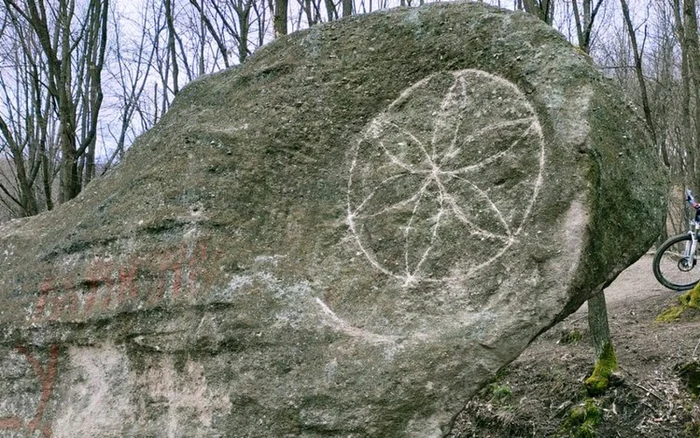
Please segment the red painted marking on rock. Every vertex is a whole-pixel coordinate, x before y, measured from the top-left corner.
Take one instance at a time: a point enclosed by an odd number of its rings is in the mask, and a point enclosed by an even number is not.
[[[95,304],[97,297],[98,285],[99,283],[91,281],[89,285],[88,291],[85,297],[84,314],[89,315],[92,309]]]
[[[68,277],[59,284],[51,277],[42,281],[34,310],[33,321],[53,321],[65,316],[86,318],[98,312],[119,308],[125,305],[149,304],[156,305],[166,298],[166,292],[171,291],[170,299],[177,299],[193,292],[198,285],[199,277],[203,273],[201,265],[208,257],[206,245],[202,242],[189,245],[184,243],[174,251],[164,254],[160,257],[140,257],[126,261],[122,266],[109,259],[96,257],[85,266],[84,280],[76,282],[74,277]],[[142,286],[139,281],[146,281]]]
[[[133,266],[129,267],[121,267],[119,270],[119,291],[117,299],[119,304],[123,303],[127,300],[127,296],[137,297],[136,286],[134,282],[135,275],[136,277],[137,268]]]
[[[190,285],[194,285],[197,280],[197,266],[202,262],[206,261],[207,257],[207,253],[205,245],[203,243],[199,243],[199,244],[195,250],[192,257],[190,258],[190,262],[188,268],[189,281]],[[195,252],[198,250],[198,254]]]
[[[43,281],[40,286],[40,290],[39,295],[35,308],[35,312],[34,319],[40,318],[44,311],[48,301],[49,293],[50,292],[57,290],[53,278],[48,278]]]
[[[0,430],[19,430],[23,428],[24,424],[22,420],[18,417],[5,417],[0,419]]]
[[[173,275],[173,292],[172,294],[173,298],[178,297],[181,293],[181,284],[183,273],[183,267],[182,263],[177,263],[174,268]]]
[[[49,356],[48,363],[44,367],[31,351],[25,346],[16,346],[17,351],[26,358],[27,361],[31,366],[40,384],[41,392],[40,400],[34,415],[25,425],[24,421],[18,417],[6,417],[0,419],[0,430],[9,430],[24,431],[27,436],[33,435],[35,431],[39,431],[45,438],[50,438],[52,434],[50,426],[44,419],[46,408],[51,397],[57,372],[57,367],[59,355],[59,349],[57,345],[52,345],[49,350]]]

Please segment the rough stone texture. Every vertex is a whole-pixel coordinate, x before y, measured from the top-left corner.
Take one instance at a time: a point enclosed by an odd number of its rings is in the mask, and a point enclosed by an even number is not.
[[[159,124],[139,139],[123,163],[108,176],[91,184],[79,198],[46,215],[3,225],[0,264],[0,436],[375,437],[383,436],[440,437],[471,394],[536,336],[614,278],[652,244],[663,219],[666,180],[640,120],[591,63],[550,28],[530,17],[472,4],[439,4],[346,19],[286,37],[257,52],[244,66],[198,80],[185,89]]]

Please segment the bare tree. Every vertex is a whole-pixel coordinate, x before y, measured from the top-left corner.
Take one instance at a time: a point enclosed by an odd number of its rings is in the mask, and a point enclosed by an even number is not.
[[[264,2],[253,1],[253,17],[251,20],[251,32],[256,34],[255,45],[258,47],[262,46],[266,41],[269,29],[268,9]]]
[[[111,15],[112,39],[112,44],[110,52],[113,62],[107,69],[109,77],[116,87],[113,98],[118,116],[118,123],[115,129],[108,125],[107,129],[114,143],[113,151],[103,151],[107,159],[102,169],[102,173],[106,172],[115,161],[121,161],[127,146],[127,140],[132,141],[138,132],[150,128],[152,118],[144,113],[149,111],[143,106],[149,104],[142,98],[149,78],[156,46],[149,44],[149,39],[146,32],[139,32],[132,41],[128,32],[122,31],[122,18],[115,11]],[[139,28],[146,29],[150,20],[149,14],[152,9],[146,8],[140,17]],[[140,129],[136,128],[134,119],[137,115],[141,118]]]
[[[325,0],[324,2],[328,21],[333,21],[338,19],[338,11],[337,11],[335,3],[331,0]]]
[[[290,18],[288,0],[145,0],[136,17],[114,16],[107,22],[108,0],[0,0],[5,7],[0,9],[0,62],[20,64],[26,73],[16,76],[27,92],[40,97],[41,109],[21,117],[15,93],[17,85],[4,76],[4,100],[14,102],[12,111],[0,111],[7,126],[4,137],[18,137],[15,150],[21,157],[13,158],[8,139],[1,144],[12,163],[25,162],[25,172],[13,165],[7,188],[27,208],[14,206],[25,215],[34,211],[30,194],[22,201],[18,190],[35,191],[38,210],[51,207],[51,177],[60,166],[60,202],[69,199],[96,175],[97,160],[104,160],[108,165],[119,160],[135,136],[152,126],[168,108],[183,85],[199,76],[241,63],[260,46],[292,29],[297,29],[357,12],[370,12],[400,4],[401,0],[300,0],[290,8],[296,15]],[[629,41],[647,28],[634,28],[628,18],[625,30],[598,37],[608,44],[595,49],[595,24],[613,1],[583,0],[560,2],[553,0],[488,0],[491,4],[529,11],[547,23],[568,26],[568,32],[584,51],[607,54],[608,72],[619,80],[632,98],[639,101],[650,129],[654,134],[665,162],[678,167],[677,172],[689,172],[696,176],[700,120],[697,23],[690,11],[695,9],[695,0],[670,0],[652,3],[667,5],[667,26],[663,53],[654,66],[647,65],[650,51],[645,55],[643,42],[637,47]],[[101,117],[105,48],[109,46],[108,117]],[[132,18],[128,31],[118,32],[119,23]],[[33,150],[46,149],[31,162],[30,143]],[[98,135],[105,135],[104,150],[98,150]],[[406,6],[424,4],[423,0],[403,0]],[[650,75],[665,73],[651,81],[643,69],[652,69]],[[33,142],[27,142],[24,131],[32,133]],[[17,40],[15,27],[21,29],[23,37]],[[39,141],[43,127],[47,126],[43,141]],[[35,86],[26,81],[37,77]],[[678,66],[662,67],[676,61]],[[47,159],[46,166],[35,164]],[[61,146],[58,154],[51,148]],[[698,146],[687,148],[688,142]],[[34,128],[23,127],[30,122]]]
[[[94,173],[94,148],[98,125],[98,117],[102,102],[101,77],[107,40],[108,0],[89,0],[83,11],[77,10],[75,0],[58,0],[47,5],[35,0],[25,0],[22,5],[13,0],[3,0],[4,5],[15,22],[31,31],[38,41],[41,51],[40,56],[46,61],[47,71],[45,87],[54,102],[57,116],[60,126],[60,148],[61,152],[59,201],[64,202],[73,198],[80,192],[84,180],[88,181]]]
[[[102,85],[102,74],[104,66],[107,43],[109,10],[107,0],[91,0],[88,6],[83,29],[83,34],[77,53],[76,83],[77,117],[82,135],[78,152],[78,173],[82,179],[80,182],[81,188],[87,184],[94,178],[96,170],[95,164],[97,132],[100,112],[104,96]]]
[[[288,0],[268,0],[268,4],[271,12],[273,15],[273,26],[275,38],[282,36],[287,34],[288,10]]]
[[[301,29],[307,26],[312,26],[323,21],[321,10],[320,0],[299,0],[299,10],[296,22],[296,29]],[[305,22],[304,24],[303,18],[305,18]]]
[[[552,24],[554,17],[554,0],[523,0],[521,7],[530,14],[534,15],[543,21],[548,24]]]
[[[33,41],[24,37],[23,28],[13,28],[14,52],[8,46],[4,47],[6,60],[12,59],[14,64],[12,71],[7,71],[0,75],[0,88],[2,92],[4,106],[7,110],[6,114],[0,113],[0,136],[3,146],[3,157],[8,159],[0,161],[1,177],[0,182],[0,190],[3,194],[2,200],[12,216],[28,216],[36,214],[40,211],[36,182],[42,167],[48,135],[48,125],[44,116],[47,108],[51,108],[52,102],[47,97],[39,83],[41,65],[37,63],[32,45]]]
[[[604,291],[600,290],[587,300],[588,314],[588,323],[595,356],[595,363],[593,373],[585,382],[588,391],[595,394],[604,391],[608,386],[610,374],[618,369],[618,364],[609,328],[606,299]],[[591,0],[582,0],[581,8],[578,7],[578,0],[573,0],[572,4],[574,12],[579,47],[586,53],[590,53],[592,32],[596,17],[603,0],[599,0],[594,5]]]
[[[683,144],[674,133],[676,129],[679,116],[678,109],[678,103],[681,99],[678,93],[677,63],[676,50],[677,40],[674,34],[673,14],[669,2],[659,2],[655,7],[654,15],[657,16],[655,30],[655,44],[651,47],[649,71],[655,76],[648,82],[650,86],[648,99],[651,104],[652,118],[654,122],[657,145],[664,164],[670,169],[675,172],[672,168],[671,155],[678,155],[675,151]]]
[[[229,51],[219,30],[215,26],[206,13],[204,6],[204,0],[200,1],[196,0],[189,0],[190,4],[197,10],[201,19],[203,26],[207,30],[209,35],[213,38],[223,59],[225,68],[231,67],[230,65],[228,54]],[[200,74],[204,74],[204,67],[200,68]],[[204,40],[204,35],[202,35],[202,40]]]
[[[176,32],[175,28],[172,4],[172,0],[164,0],[163,3],[165,10],[165,19],[167,27],[167,48],[171,61],[169,65],[172,70],[172,89],[174,94],[178,94],[179,90],[179,69],[177,61],[175,38],[176,40]]]
[[[342,6],[342,16],[345,17],[351,16],[353,12],[353,4],[352,0],[341,0]],[[424,0],[420,0],[422,5]]]
[[[642,106],[647,126],[653,140],[656,142],[656,132],[649,102],[645,77],[644,77],[641,53],[637,42],[636,33],[630,17],[629,7],[626,0],[620,0],[622,12],[629,38],[634,58],[634,66],[641,94]]]
[[[572,0],[572,5],[576,27],[578,44],[581,49],[586,53],[590,53],[593,31],[593,25],[603,2],[603,0],[598,0],[594,3],[590,0],[582,0],[581,8],[579,5],[579,0]]]
[[[684,118],[688,123],[687,141],[695,146],[689,150],[693,158],[691,163],[693,184],[700,185],[699,174],[700,165],[698,161],[700,153],[700,122],[698,118],[700,114],[700,45],[698,41],[697,8],[695,0],[683,0],[682,5],[680,0],[674,0],[680,34],[681,49],[683,58],[682,73],[684,90],[687,94],[687,101],[684,100]],[[694,108],[694,115],[691,109]]]
[[[224,40],[228,39],[231,40],[231,46],[237,47],[238,56],[238,60],[241,64],[251,52],[249,41],[251,30],[254,0],[233,0],[222,7],[214,1],[211,2],[211,7],[215,13],[215,17],[221,26],[220,38]],[[191,3],[196,3],[196,0],[190,0]]]

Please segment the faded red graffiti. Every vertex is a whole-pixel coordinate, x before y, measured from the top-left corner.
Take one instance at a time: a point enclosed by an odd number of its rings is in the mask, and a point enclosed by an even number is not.
[[[163,301],[168,293],[171,300],[186,298],[198,287],[197,279],[199,264],[207,258],[206,247],[200,243],[189,248],[184,246],[177,251],[157,256],[145,257],[133,257],[120,263],[112,260],[95,259],[87,265],[85,274],[80,281],[68,276],[60,280],[50,277],[39,284],[38,298],[32,310],[33,321],[51,321],[63,318],[80,319],[101,313],[126,307],[147,306],[154,306]]]
[[[19,353],[23,355],[31,366],[40,384],[41,396],[33,417],[25,420],[17,416],[0,418],[0,430],[7,430],[22,431],[30,435],[38,431],[46,438],[51,437],[52,431],[49,423],[44,419],[45,411],[52,394],[56,376],[59,353],[58,345],[52,345],[49,350],[48,362],[44,367],[39,361],[33,353],[26,346],[17,346],[16,348]]]

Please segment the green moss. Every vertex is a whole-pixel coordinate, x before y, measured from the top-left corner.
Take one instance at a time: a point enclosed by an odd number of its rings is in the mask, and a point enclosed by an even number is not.
[[[506,400],[512,396],[512,389],[505,380],[509,372],[508,367],[504,367],[499,369],[491,382],[480,391],[480,396],[492,400],[497,400],[502,401]]]
[[[498,382],[493,382],[487,387],[492,399],[505,399],[509,398],[512,394],[512,390],[510,386],[506,384],[502,384]]]
[[[700,309],[700,282],[692,290],[684,294],[679,297],[679,302],[687,307],[691,308]]]
[[[679,319],[682,314],[686,309],[682,306],[678,305],[679,306],[673,306],[666,309],[660,314],[655,318],[656,322],[670,322]]]
[[[597,427],[602,419],[602,413],[600,409],[596,404],[594,399],[589,398],[580,404],[573,407],[568,417],[562,426],[562,432],[566,435],[575,438],[593,438],[598,436]]]
[[[693,361],[688,363],[676,366],[675,369],[680,378],[694,396],[700,397],[700,362],[696,361]]]
[[[573,344],[577,343],[582,340],[583,336],[582,332],[575,328],[568,331],[563,332],[560,339],[560,343],[565,344]]]
[[[679,319],[683,313],[689,309],[700,309],[700,282],[693,289],[683,294],[678,297],[678,305],[672,306],[661,312],[656,318],[656,322],[670,322]]]
[[[684,424],[684,431],[686,436],[693,437],[693,436],[700,437],[700,422],[693,420],[692,420]]]
[[[609,386],[611,374],[618,369],[618,364],[612,344],[607,344],[604,349],[603,352],[596,362],[592,375],[585,380],[584,384],[590,396],[594,396],[602,394]]]

